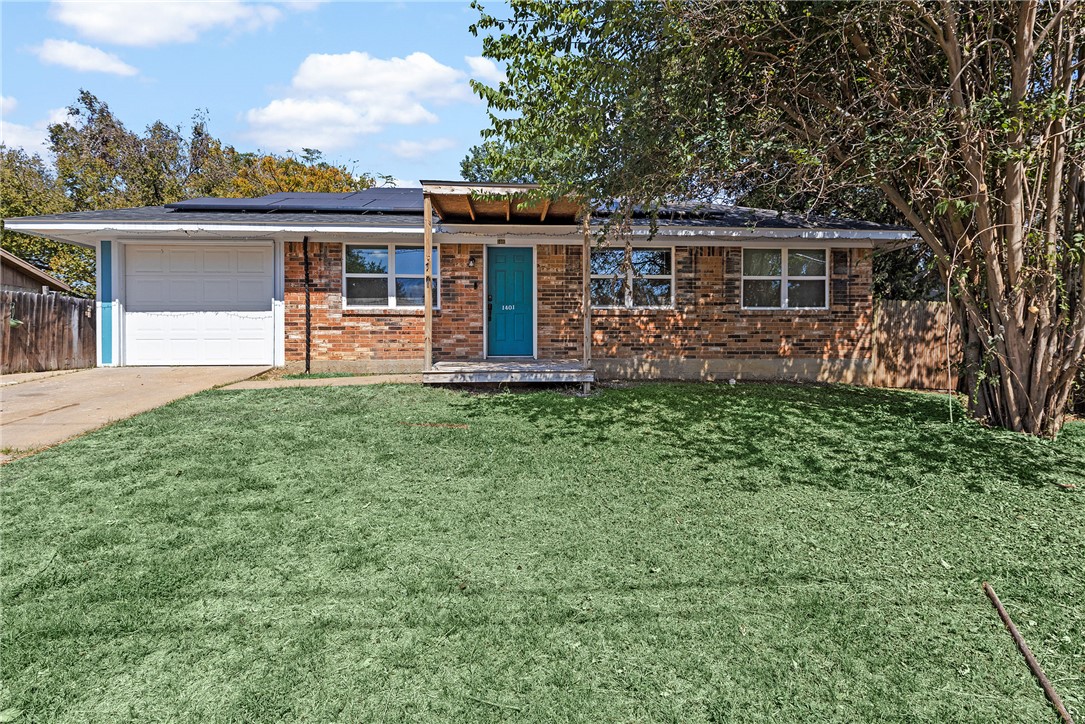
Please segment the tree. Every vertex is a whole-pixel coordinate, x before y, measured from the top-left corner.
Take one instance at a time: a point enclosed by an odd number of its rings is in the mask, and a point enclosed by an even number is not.
[[[70,210],[70,202],[64,194],[55,174],[39,156],[31,156],[23,150],[0,145],[0,219],[39,214],[58,213]],[[0,242],[4,249],[65,282],[78,294],[88,296],[94,293],[94,256],[92,250],[38,237],[11,232],[5,228],[0,233]]]
[[[528,173],[498,173],[495,168],[495,161],[508,154],[508,149],[503,145],[494,141],[486,141],[470,148],[467,155],[461,160],[460,166],[462,180],[478,183],[534,183],[533,178]]]
[[[283,156],[272,154],[241,154],[238,170],[222,190],[224,196],[245,198],[289,191],[298,192],[322,192],[331,193],[363,190],[374,185],[374,177],[364,173],[356,175],[344,165],[334,165],[322,160],[323,155],[319,150],[306,148],[300,159],[294,153]]]
[[[196,112],[188,130],[156,120],[141,134],[129,130],[104,102],[84,89],[68,110],[68,119],[48,127],[52,166],[38,156],[1,146],[3,165],[0,169],[0,209],[4,217],[27,216],[62,212],[159,205],[202,196],[258,196],[283,191],[347,192],[372,187],[375,177],[325,162],[319,150],[303,149],[302,156],[242,153],[209,134],[205,112]],[[5,249],[62,279],[81,294],[94,294],[94,254],[86,248],[3,231],[1,240]]]
[[[936,260],[959,320],[965,352],[963,375],[971,412],[989,423],[1034,434],[1054,435],[1061,426],[1073,380],[1085,353],[1085,66],[1085,6],[1074,0],[1044,2],[734,3],[724,1],[587,3],[514,0],[507,19],[483,13],[473,30],[484,35],[484,53],[507,66],[508,79],[495,88],[473,84],[490,108],[489,138],[505,143],[510,152],[494,162],[498,172],[524,166],[556,192],[578,192],[599,202],[650,203],[667,198],[708,198],[757,183],[805,193],[812,210],[839,189],[874,189],[911,225]]]

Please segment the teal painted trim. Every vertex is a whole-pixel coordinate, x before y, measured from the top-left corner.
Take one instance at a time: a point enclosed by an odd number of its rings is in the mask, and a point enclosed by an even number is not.
[[[100,263],[101,273],[100,284],[101,314],[100,320],[101,328],[101,359],[103,365],[113,365],[113,314],[112,265],[111,241],[103,240],[100,244]]]

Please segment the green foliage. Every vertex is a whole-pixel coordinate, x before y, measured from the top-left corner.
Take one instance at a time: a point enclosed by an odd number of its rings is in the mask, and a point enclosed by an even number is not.
[[[356,175],[345,166],[330,164],[322,160],[322,153],[313,149],[304,149],[301,158],[291,154],[283,156],[272,154],[239,154],[235,175],[221,186],[214,195],[243,198],[256,197],[285,191],[336,193],[362,190],[374,186],[374,178],[366,174]]]
[[[873,260],[872,288],[875,297],[885,299],[935,301],[945,301],[946,295],[945,286],[941,279],[937,262],[931,249],[923,243],[916,243],[903,248],[876,254]]]
[[[320,150],[305,148],[299,157],[293,154],[242,153],[209,134],[205,113],[195,113],[188,130],[156,120],[141,134],[128,129],[106,104],[87,90],[81,90],[65,121],[48,127],[52,163],[17,149],[0,148],[3,155],[0,213],[6,218],[75,211],[161,205],[195,197],[251,197],[286,191],[346,192],[369,188],[378,179],[323,160]],[[3,248],[62,279],[81,295],[94,295],[94,252],[81,247],[3,231]]]
[[[0,145],[0,219],[39,214],[58,213],[71,210],[71,205],[52,169],[39,156],[31,156],[21,149],[15,149]],[[94,280],[95,264],[93,251],[86,248],[13,232],[0,227],[0,241],[4,249],[65,282],[79,295],[92,296],[94,292]]]
[[[491,13],[475,2],[485,55],[505,65],[508,79],[495,88],[474,86],[490,110],[488,163],[498,174],[525,169],[550,192],[575,194],[606,207],[628,208],[673,199],[768,199],[765,205],[879,218],[879,207],[912,226],[931,252],[911,257],[917,266],[909,275],[907,255],[882,260],[882,282],[920,296],[938,287],[934,277],[908,279],[939,264],[941,277],[954,276],[953,302],[965,342],[967,385],[979,389],[972,412],[994,424],[1048,436],[1059,428],[1068,388],[1085,349],[1085,277],[1072,240],[1085,229],[1085,108],[1081,70],[1085,63],[1085,7],[1063,0],[1046,3],[919,3],[650,1],[512,0],[509,9]]]
[[[27,722],[199,721],[426,722],[1054,722],[1050,708],[979,586],[988,579],[1025,629],[1026,638],[1077,718],[1085,711],[1083,677],[1085,513],[1079,479],[1085,464],[1085,423],[1068,424],[1057,441],[1036,440],[948,418],[946,397],[908,392],[820,386],[662,384],[605,390],[584,399],[550,392],[482,395],[401,385],[203,393],[4,466],[1,530],[0,710],[18,708]]]
[[[500,164],[510,156],[508,149],[503,145],[494,141],[486,141],[470,148],[467,155],[461,161],[461,178],[466,181],[481,183],[534,183],[533,178],[528,173],[520,173],[498,172],[496,164]]]

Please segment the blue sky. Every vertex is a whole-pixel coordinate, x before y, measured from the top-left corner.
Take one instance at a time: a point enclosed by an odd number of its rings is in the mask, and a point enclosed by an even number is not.
[[[468,77],[495,84],[502,70],[481,56],[481,41],[467,31],[477,15],[466,2],[207,2],[4,2],[0,6],[2,17],[2,136],[5,143],[41,153],[46,123],[58,121],[83,87],[105,101],[129,128],[141,130],[155,120],[187,125],[196,109],[208,110],[211,133],[241,150],[288,151],[310,146],[323,150],[327,158],[362,171],[388,174],[411,186],[422,178],[459,178],[459,162],[487,124],[484,104],[467,88]]]

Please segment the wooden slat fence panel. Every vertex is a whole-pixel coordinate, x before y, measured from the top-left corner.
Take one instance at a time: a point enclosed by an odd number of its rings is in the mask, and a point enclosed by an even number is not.
[[[957,369],[961,359],[959,329],[955,324],[947,331],[952,319],[951,310],[946,303],[938,302],[878,300],[875,310],[875,360],[872,384],[879,387],[943,390],[957,388]],[[947,353],[950,362],[947,370]]]
[[[96,363],[96,320],[94,300],[77,298],[54,294],[2,291],[0,295],[0,373],[4,374],[93,367]],[[11,325],[11,319],[19,320],[23,324]]]

